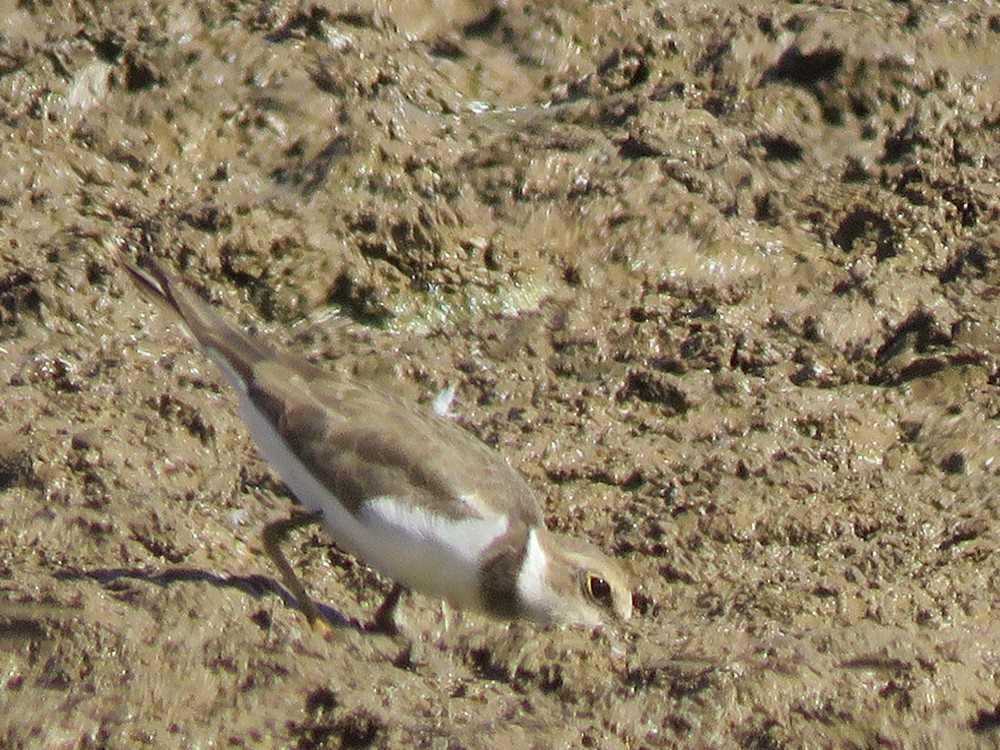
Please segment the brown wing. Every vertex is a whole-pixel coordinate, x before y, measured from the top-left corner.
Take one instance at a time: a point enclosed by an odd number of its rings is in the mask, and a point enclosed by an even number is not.
[[[247,389],[251,399],[276,425],[285,441],[319,479],[353,512],[367,499],[385,496],[430,508],[442,515],[455,518],[482,516],[494,512],[508,514],[530,526],[543,525],[541,510],[528,484],[501,456],[459,426],[397,396],[353,380],[336,377],[315,368],[291,372],[284,363],[258,362],[253,368]]]

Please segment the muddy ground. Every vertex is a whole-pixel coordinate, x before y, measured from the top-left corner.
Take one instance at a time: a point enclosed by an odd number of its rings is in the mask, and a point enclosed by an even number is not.
[[[0,3],[0,747],[430,747],[434,748],[965,747],[1000,745],[1000,227],[1000,11],[990,3],[536,2],[53,2]],[[373,379],[423,402],[456,383],[458,418],[520,469],[542,497],[550,526],[589,538],[630,565],[638,582],[636,618],[620,632],[543,629],[452,613],[417,595],[403,607],[409,646],[343,626],[325,639],[284,599],[258,537],[263,524],[288,512],[293,500],[256,452],[216,371],[122,278],[107,240],[145,241],[235,319],[328,367]],[[289,547],[314,596],[344,620],[368,618],[390,585],[307,529]]]

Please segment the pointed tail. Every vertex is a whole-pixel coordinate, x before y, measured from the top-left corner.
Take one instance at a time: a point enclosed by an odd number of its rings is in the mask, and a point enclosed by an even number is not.
[[[118,255],[121,265],[143,295],[159,305],[170,310],[180,321],[188,333],[211,359],[231,370],[244,386],[248,380],[254,363],[274,357],[276,353],[260,340],[250,336],[227,321],[197,295],[193,289],[176,276],[162,268],[149,253],[140,253],[135,262],[126,257],[119,242]]]

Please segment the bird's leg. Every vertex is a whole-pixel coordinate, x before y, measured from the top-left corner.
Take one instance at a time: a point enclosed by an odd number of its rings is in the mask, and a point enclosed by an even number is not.
[[[318,511],[313,512],[295,511],[290,517],[269,523],[263,528],[262,536],[265,550],[280,571],[285,585],[293,595],[312,628],[320,630],[330,630],[330,624],[320,616],[316,606],[308,596],[299,578],[281,550],[281,544],[292,530],[320,522],[322,518],[322,512]]]
[[[393,637],[399,634],[399,627],[395,619],[396,610],[400,600],[406,589],[402,584],[394,583],[392,588],[376,612],[372,622],[366,629],[373,632],[378,632]]]
[[[290,517],[267,524],[262,533],[265,550],[280,571],[286,588],[290,591],[312,627],[319,630],[329,630],[330,625],[319,613],[281,549],[281,545],[289,533],[293,530],[320,522],[322,518],[322,511],[309,512],[295,511]],[[399,602],[406,589],[403,585],[395,583],[376,613],[371,624],[363,628],[371,632],[377,632],[393,637],[399,634],[399,628],[395,617]]]

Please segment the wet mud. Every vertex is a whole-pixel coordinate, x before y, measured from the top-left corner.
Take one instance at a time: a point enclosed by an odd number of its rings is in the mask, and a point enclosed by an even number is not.
[[[0,2],[0,578],[0,748],[253,747],[605,748],[994,747],[1000,744],[1000,579],[998,515],[1000,416],[1000,14],[992,3],[742,3],[204,2]],[[312,631],[278,584],[258,532],[294,504],[274,472],[260,460],[217,372],[119,273],[110,239],[147,245],[235,320],[326,367],[371,379],[423,403],[453,383],[459,421],[511,460],[538,492],[550,527],[589,539],[628,564],[638,583],[635,618],[621,631],[537,628],[448,611],[416,594],[403,604],[406,643],[339,626],[327,637]],[[308,528],[288,547],[311,592],[335,620],[365,621],[391,586]]]

